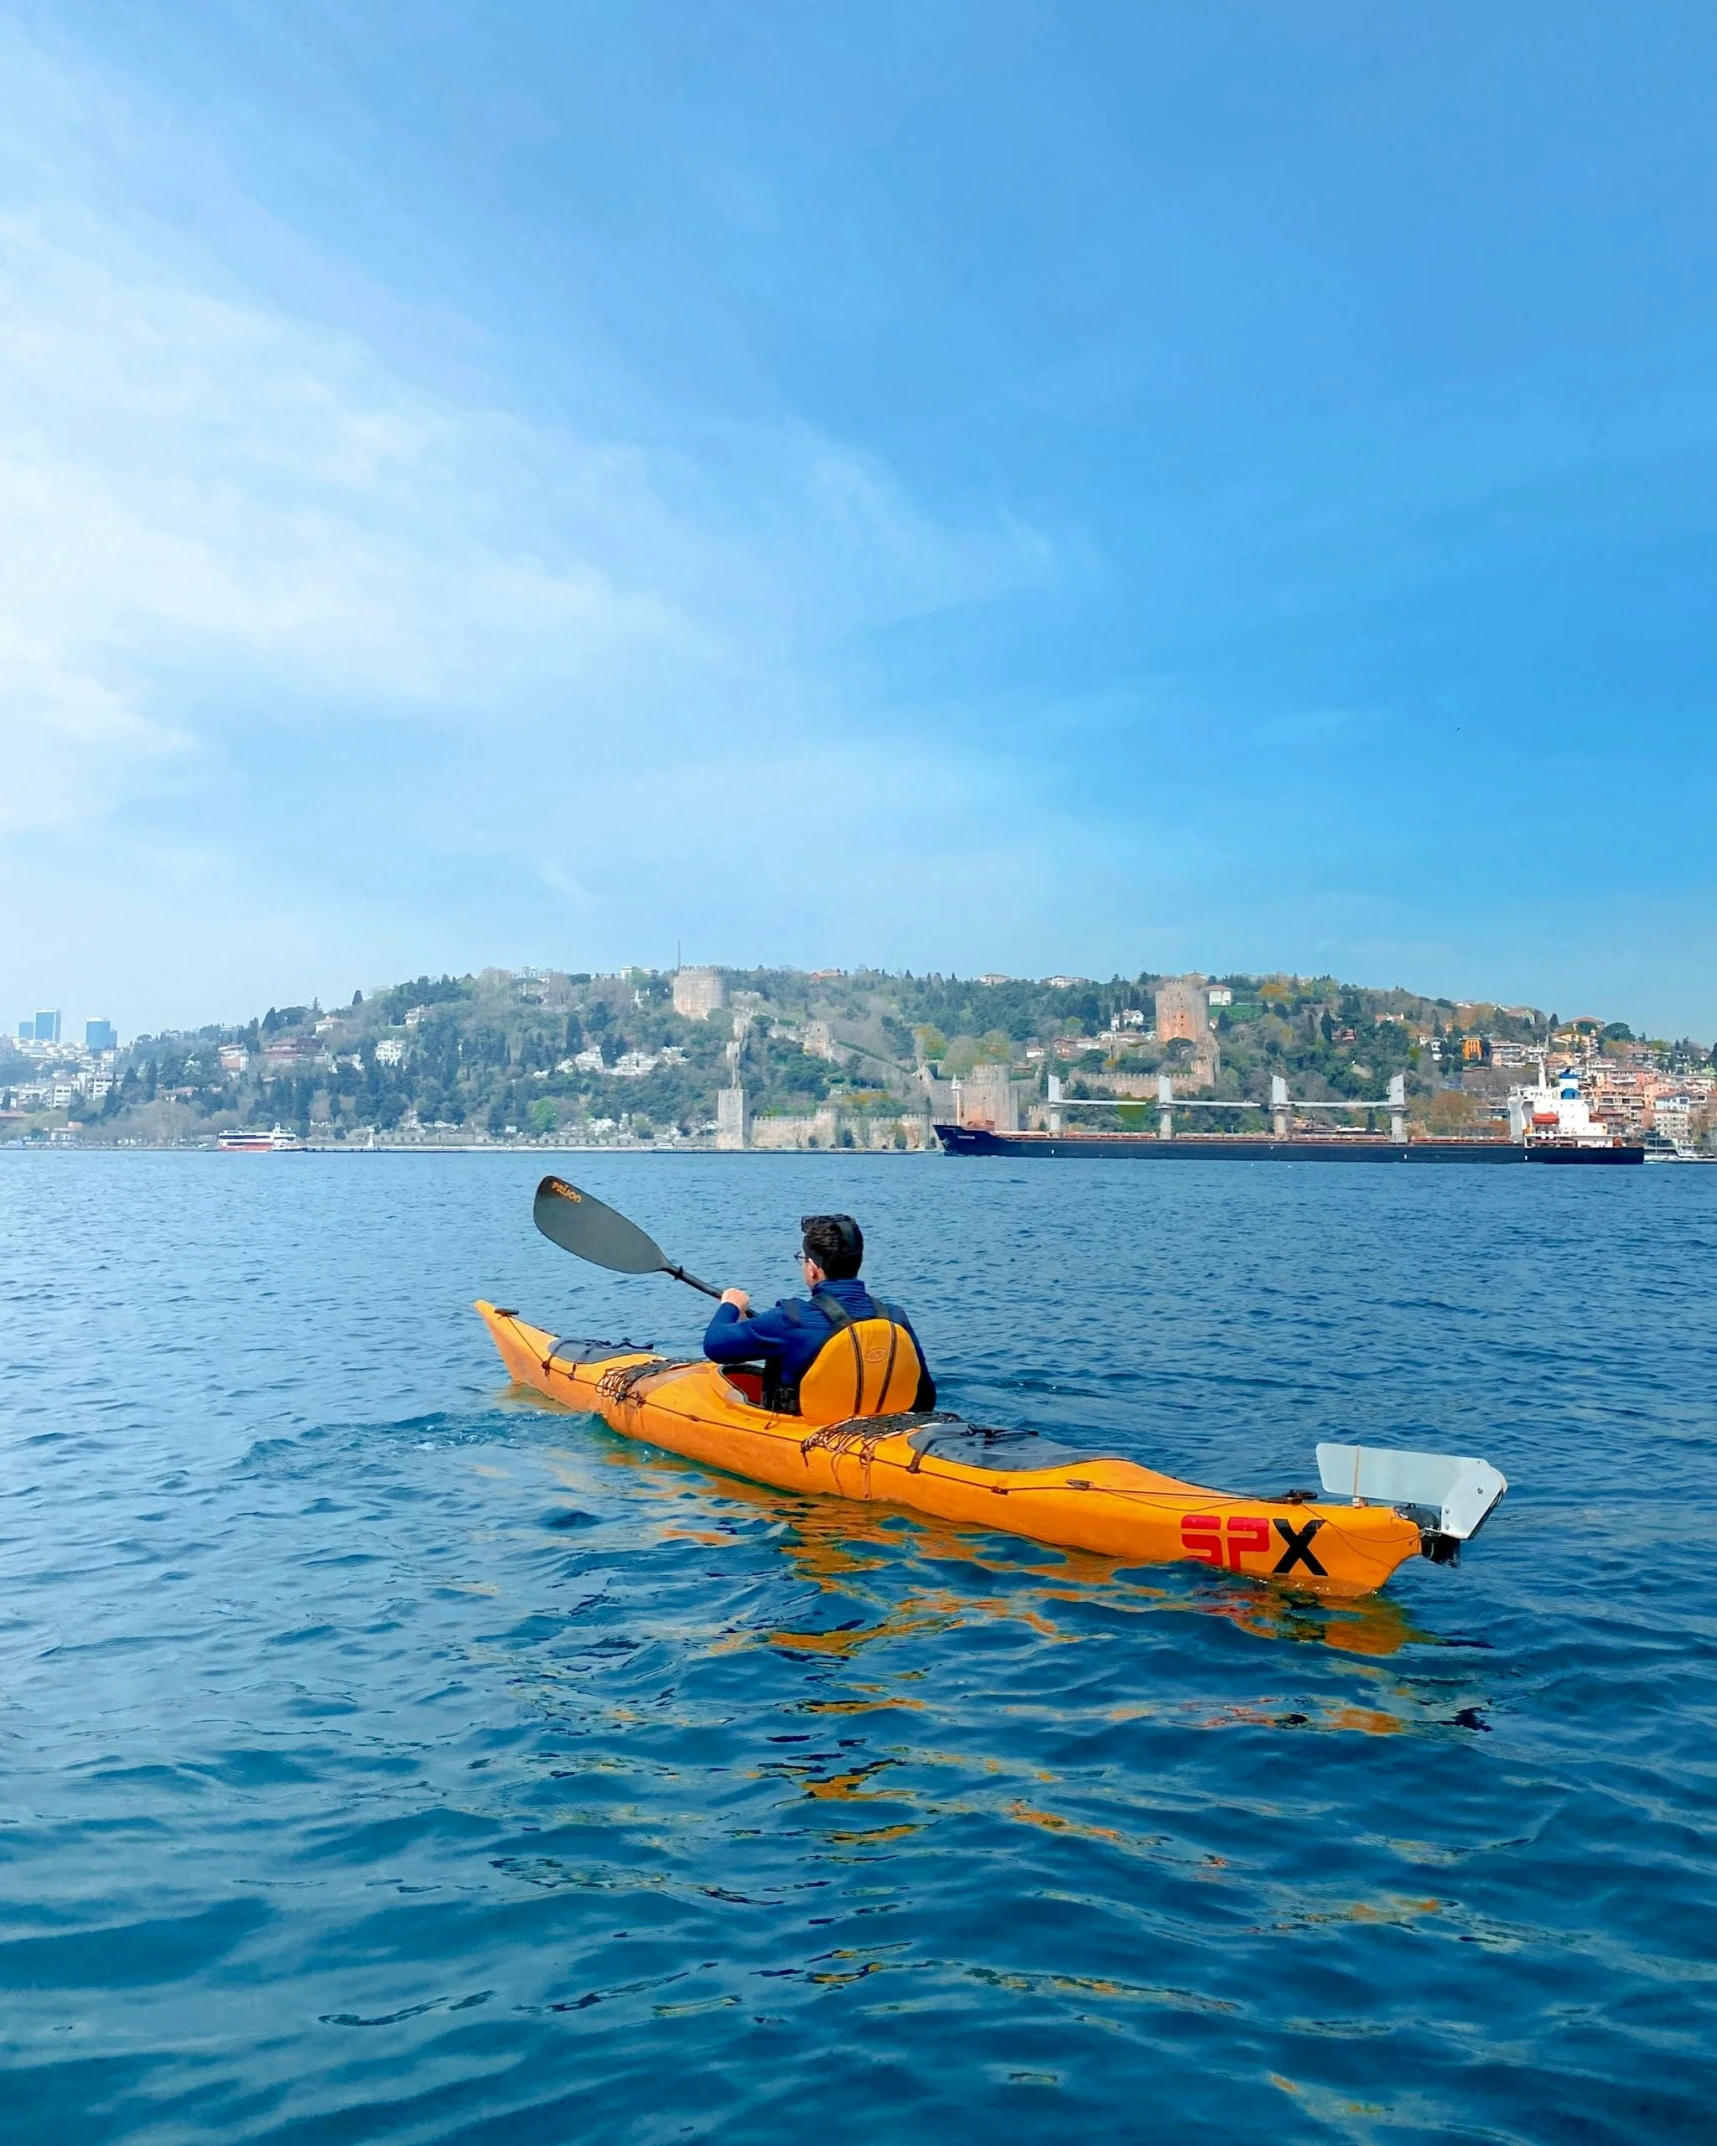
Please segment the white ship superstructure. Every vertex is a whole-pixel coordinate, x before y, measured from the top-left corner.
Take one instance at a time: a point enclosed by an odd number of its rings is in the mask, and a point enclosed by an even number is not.
[[[1550,1143],[1580,1147],[1608,1147],[1615,1144],[1613,1132],[1605,1120],[1594,1118],[1583,1094],[1576,1069],[1567,1066],[1553,1077],[1547,1077],[1541,1060],[1539,1082],[1511,1087],[1508,1099],[1510,1137],[1528,1145]]]

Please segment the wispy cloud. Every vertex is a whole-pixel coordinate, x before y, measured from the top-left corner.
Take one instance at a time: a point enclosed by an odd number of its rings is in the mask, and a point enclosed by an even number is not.
[[[0,230],[0,478],[8,503],[0,544],[8,645],[34,647],[38,705],[89,706],[147,725],[198,670],[243,664],[268,685],[269,718],[291,721],[295,696],[360,698],[368,714],[501,707],[525,688],[660,689],[884,619],[984,599],[1049,571],[1048,548],[1028,530],[951,531],[920,510],[876,463],[791,427],[751,440],[737,487],[730,441],[719,481],[678,450],[657,467],[626,442],[582,441],[491,409],[450,407],[399,379],[350,338],[187,288],[157,272],[111,229],[10,218]]]
[[[583,925],[623,931],[639,843],[679,862],[681,887],[734,909],[777,891],[752,817],[746,835],[709,840],[708,809],[725,761],[750,765],[754,805],[777,827],[802,814],[834,778],[818,732],[843,727],[867,738],[883,784],[840,772],[851,853],[893,857],[905,798],[935,795],[952,808],[965,781],[923,738],[876,744],[888,718],[849,683],[856,637],[884,623],[996,598],[1054,573],[1052,547],[1017,522],[951,528],[916,502],[883,464],[791,421],[645,449],[429,392],[340,330],[192,283],[116,222],[64,201],[0,218],[0,713],[7,751],[0,836],[112,827],[128,839],[93,854],[127,859],[129,907],[151,903],[137,866],[159,844],[161,893],[181,885],[185,812],[248,853],[221,915],[163,915],[161,936],[271,938],[291,875],[264,894],[258,881],[340,808],[352,740],[367,737],[365,784],[390,796],[400,832],[449,861],[521,849],[520,767],[576,769],[587,830],[576,870],[549,856],[534,875]],[[288,801],[244,771],[293,736],[311,765]],[[60,869],[109,909],[118,893],[86,853]],[[44,853],[0,862],[0,890],[41,878]],[[361,873],[343,912],[359,940],[368,933]],[[963,848],[958,818],[943,814],[943,852]]]

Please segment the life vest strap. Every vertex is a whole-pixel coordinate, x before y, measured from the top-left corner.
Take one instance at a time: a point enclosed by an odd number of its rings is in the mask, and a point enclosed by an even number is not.
[[[890,1397],[902,1332],[913,1338],[897,1308],[866,1293],[863,1308],[854,1312],[819,1284],[812,1292],[811,1301],[830,1326],[831,1334],[798,1381],[784,1379],[777,1361],[766,1365],[764,1405],[782,1413],[802,1413],[801,1386],[820,1366],[841,1333],[847,1334],[852,1353],[853,1397],[845,1413],[853,1417],[865,1417],[867,1367],[858,1329],[863,1322],[883,1322],[889,1326],[888,1353],[873,1398],[873,1408],[883,1408]],[[788,1322],[797,1327],[805,1324],[799,1302],[789,1299],[782,1307]],[[930,1385],[921,1350],[913,1342],[920,1390]]]

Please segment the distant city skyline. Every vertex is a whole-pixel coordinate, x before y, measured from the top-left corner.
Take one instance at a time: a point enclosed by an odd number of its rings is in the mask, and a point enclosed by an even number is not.
[[[222,1020],[430,970],[694,960],[954,971],[1300,971],[1463,998],[1603,1012],[1655,1035],[1717,1035],[1717,743],[1708,622],[1717,498],[1717,151],[1707,111],[1717,15],[1452,2],[1435,10],[966,7],[760,10],[440,6],[432,13],[18,0],[0,42],[0,999],[99,1005],[125,1032]]]

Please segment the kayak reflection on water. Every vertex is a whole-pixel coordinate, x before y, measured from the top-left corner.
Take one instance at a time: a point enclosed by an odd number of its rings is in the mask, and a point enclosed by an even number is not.
[[[844,1619],[819,1630],[773,1631],[752,1638],[785,1651],[853,1660],[893,1637],[968,1624],[1022,1621],[1044,1636],[1072,1645],[1085,1637],[1078,1614],[1087,1607],[1213,1617],[1266,1642],[1321,1646],[1342,1653],[1385,1660],[1407,1647],[1452,1644],[1418,1623],[1409,1610],[1382,1594],[1337,1601],[1281,1589],[1262,1592],[1226,1576],[1182,1573],[1149,1576],[1103,1556],[980,1535],[921,1515],[830,1505],[729,1477],[713,1485],[704,1469],[675,1455],[616,1443],[558,1468],[570,1488],[589,1489],[582,1475],[593,1457],[634,1477],[634,1489],[652,1490],[672,1508],[659,1535],[715,1547],[747,1533],[759,1517],[780,1525],[779,1545],[799,1577],[848,1607],[869,1605],[881,1611],[876,1621]],[[908,1584],[874,1601],[866,1578],[892,1570]],[[902,1564],[934,1567],[922,1582],[900,1570]],[[952,1576],[961,1568],[971,1576],[964,1585]]]

